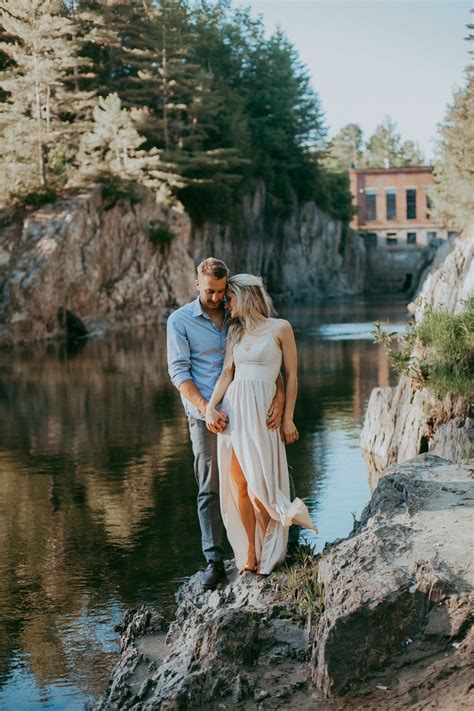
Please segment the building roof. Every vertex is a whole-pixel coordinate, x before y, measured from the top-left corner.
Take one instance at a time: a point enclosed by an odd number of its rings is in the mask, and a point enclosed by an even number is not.
[[[427,172],[432,173],[433,169],[431,166],[407,166],[405,167],[397,167],[385,168],[381,167],[361,168],[351,168],[350,171],[359,174],[384,174],[407,173],[412,173]]]

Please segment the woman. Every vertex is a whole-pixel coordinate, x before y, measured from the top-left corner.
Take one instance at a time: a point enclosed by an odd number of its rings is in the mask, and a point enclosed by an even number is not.
[[[240,273],[229,279],[226,295],[232,320],[229,328],[224,366],[206,409],[206,424],[211,431],[219,432],[219,417],[224,410],[230,422],[218,438],[218,457],[220,477],[220,495],[222,515],[240,572],[249,571],[269,574],[285,557],[289,526],[294,523],[316,531],[306,507],[300,498],[290,501],[289,477],[285,446],[297,440],[299,436],[293,420],[297,391],[297,356],[294,335],[290,324],[285,320],[271,317],[273,310],[271,300],[259,277]],[[280,431],[267,429],[266,422],[267,413],[274,396],[282,359],[285,367],[286,379],[286,402]],[[222,410],[216,409],[222,401]]]

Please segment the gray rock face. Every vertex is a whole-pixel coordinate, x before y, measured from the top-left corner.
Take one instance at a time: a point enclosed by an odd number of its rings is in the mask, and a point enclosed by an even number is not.
[[[294,208],[287,218],[283,219],[279,214],[263,183],[259,182],[251,192],[245,196],[240,214],[227,225],[209,222],[194,228],[188,244],[189,252],[197,263],[206,256],[213,255],[226,261],[234,273],[245,272],[261,275],[272,293],[290,299],[309,300],[316,297],[362,293],[366,285],[366,253],[363,240],[339,221],[331,218],[320,210],[313,201]]]
[[[99,185],[89,193],[46,206],[28,217],[13,242],[14,248],[7,266],[0,264],[0,342],[20,342],[54,337],[65,332],[66,320],[60,315],[67,312],[82,320],[89,330],[126,328],[152,323],[162,318],[166,307],[179,305],[191,299],[194,265],[185,248],[190,222],[185,214],[157,206],[153,193],[139,186],[135,188],[137,199],[132,202],[122,199],[113,204],[103,196]],[[165,223],[176,236],[170,245],[154,246],[148,235],[152,227],[158,223]],[[11,243],[12,236],[6,228],[0,238],[0,243]]]
[[[391,467],[380,480],[369,504],[363,512],[359,528],[353,536],[334,545],[319,563],[319,575],[325,590],[325,610],[311,631],[312,647],[312,681],[327,694],[341,694],[355,691],[376,674],[382,688],[393,689],[398,669],[421,660],[433,659],[443,654],[447,659],[465,640],[473,618],[474,606],[474,572],[470,560],[474,522],[474,483],[468,470],[431,455],[422,455],[403,464]]]
[[[121,642],[122,656],[114,672],[108,690],[96,708],[104,711],[113,709],[128,710],[207,708],[224,700],[231,705],[248,702],[251,708],[258,700],[282,698],[307,685],[308,636],[299,621],[291,618],[288,609],[277,604],[277,582],[276,578],[262,579],[252,575],[238,576],[229,566],[230,584],[218,591],[202,593],[198,574],[179,590],[180,603],[174,621],[165,633],[161,616],[148,610],[132,611],[125,620]]]
[[[281,577],[276,574],[262,580],[250,574],[240,577],[228,566],[229,584],[214,592],[201,593],[198,575],[180,588],[175,620],[169,627],[158,613],[147,609],[129,611],[122,628],[121,655],[107,690],[96,708],[101,711],[168,709],[296,709],[390,711],[437,709],[441,711],[471,711],[472,701],[474,570],[470,564],[474,518],[474,482],[468,470],[431,455],[423,455],[392,468],[381,478],[355,532],[349,538],[333,543],[319,561],[319,578],[324,586],[324,609],[313,610],[304,627],[291,606],[281,601]]]
[[[468,416],[469,406],[462,398],[449,395],[440,402],[428,388],[414,389],[410,379],[403,375],[396,387],[374,388],[371,393],[366,413],[361,439],[361,445],[371,473],[371,479],[376,483],[378,474],[391,464],[405,461],[421,453],[430,452],[459,463],[473,456],[471,452],[473,438],[472,419]]]
[[[469,404],[456,397],[447,397],[441,402],[426,388],[414,390],[408,377],[402,377],[395,388],[375,388],[370,397],[361,438],[361,444],[374,476],[389,464],[404,461],[423,452],[432,452],[456,462],[460,462],[472,457],[472,420],[469,416]],[[421,320],[427,308],[442,308],[451,313],[457,313],[464,308],[464,301],[474,295],[474,268],[473,263],[474,237],[470,235],[457,239],[442,247],[433,269],[424,281],[422,289],[409,308],[417,321]]]

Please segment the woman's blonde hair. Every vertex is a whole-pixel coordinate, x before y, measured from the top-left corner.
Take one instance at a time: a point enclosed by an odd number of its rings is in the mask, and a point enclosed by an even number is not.
[[[236,344],[240,342],[245,332],[252,331],[261,320],[262,316],[266,318],[276,315],[272,301],[260,277],[248,274],[238,274],[229,278],[227,288],[235,294],[236,298],[238,315],[232,319],[228,332],[224,367],[231,367],[233,360],[233,351]]]

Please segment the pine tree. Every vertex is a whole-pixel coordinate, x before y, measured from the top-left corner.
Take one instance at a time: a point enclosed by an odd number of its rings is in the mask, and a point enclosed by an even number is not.
[[[454,93],[452,102],[448,107],[445,119],[440,126],[437,149],[437,158],[435,169],[436,186],[432,196],[434,205],[433,216],[452,229],[471,234],[474,229],[474,63],[467,65],[465,85]],[[466,39],[472,48],[474,24],[469,23],[467,26],[469,33]],[[469,53],[474,55],[474,50],[470,49]]]
[[[145,140],[138,132],[135,127],[129,111],[121,107],[121,101],[117,94],[112,94],[106,97],[100,97],[99,102],[93,112],[94,124],[92,130],[84,135],[81,141],[78,158],[80,175],[96,176],[100,171],[127,178],[139,178],[142,170],[143,161],[138,155],[138,150]]]
[[[0,43],[0,49],[10,60],[10,64],[0,73],[0,86],[5,93],[5,99],[0,105],[0,129],[3,135],[0,159],[5,176],[6,191],[3,198],[37,189],[46,190],[57,182],[57,174],[62,172],[62,164],[67,156],[72,134],[80,130],[80,125],[74,123],[74,98],[80,103],[81,97],[68,89],[67,83],[77,66],[76,57],[77,47],[74,41],[74,27],[71,21],[63,14],[61,4],[50,0],[0,0],[0,21],[8,36],[6,40]]]
[[[401,166],[422,166],[425,162],[425,158],[417,142],[410,140],[406,140],[401,144],[399,155],[396,161],[396,165]]]
[[[324,163],[330,170],[341,171],[347,170],[352,167],[356,167],[361,163],[363,156],[363,133],[361,128],[355,123],[350,123],[340,129],[340,130],[328,144],[324,161]]]
[[[400,136],[396,129],[397,124],[387,115],[381,124],[377,126],[374,132],[367,142],[367,149],[365,159],[368,167],[393,167],[397,164],[400,152]]]

